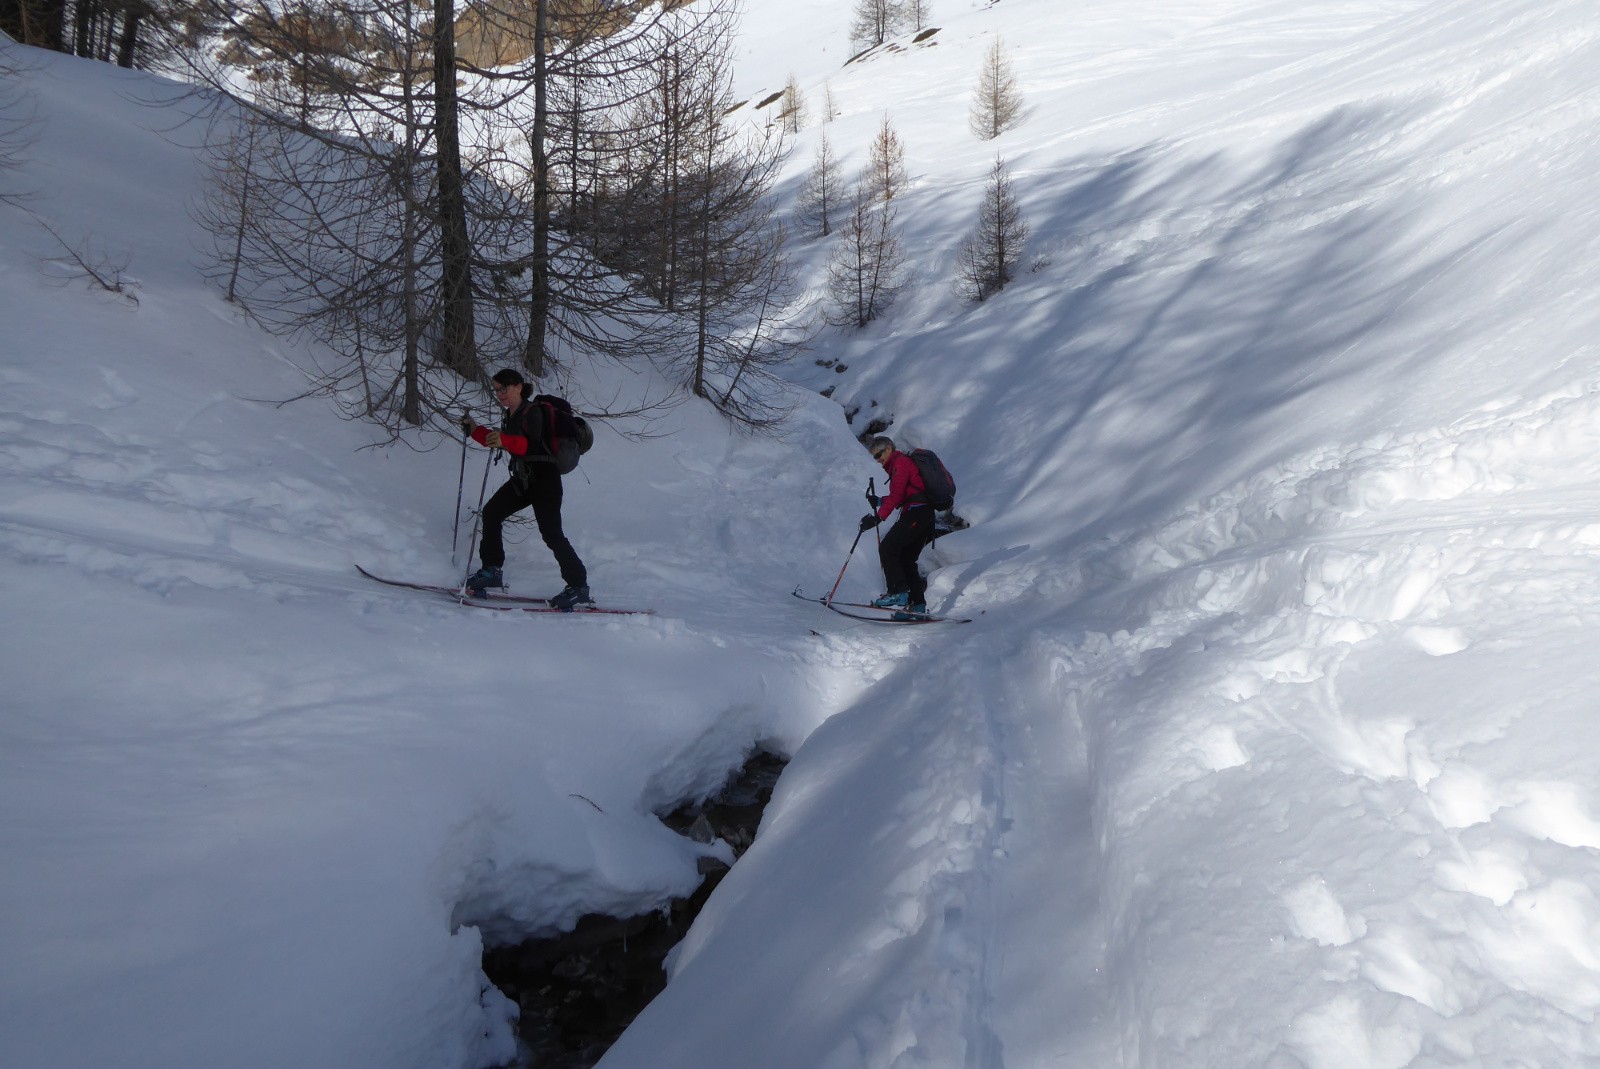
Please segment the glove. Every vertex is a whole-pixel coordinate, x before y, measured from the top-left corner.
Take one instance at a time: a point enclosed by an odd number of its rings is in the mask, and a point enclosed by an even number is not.
[[[876,511],[879,507],[881,503],[881,498],[877,495],[869,492],[866,496],[870,508]]]
[[[489,430],[486,434],[485,445],[490,448],[502,448],[502,443],[501,432],[497,430]]]
[[[863,533],[877,526],[881,522],[876,513],[870,513],[863,516],[860,522],[860,531]]]
[[[469,435],[475,430],[478,425],[469,413],[463,413],[460,417],[458,422],[464,433]]]

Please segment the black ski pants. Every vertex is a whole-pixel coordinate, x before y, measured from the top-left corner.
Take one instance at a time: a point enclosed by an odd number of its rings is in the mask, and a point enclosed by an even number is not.
[[[911,604],[924,603],[926,596],[926,582],[918,567],[918,558],[924,547],[934,539],[935,510],[928,505],[913,505],[901,510],[899,518],[882,540],[879,548],[880,558],[885,578],[887,594],[907,592]]]
[[[531,506],[539,533],[557,561],[563,581],[570,586],[587,586],[586,568],[563,532],[561,513],[563,490],[560,474],[551,466],[534,466],[526,476],[514,475],[485,504],[482,511],[483,530],[480,546],[480,560],[485,567],[501,567],[506,559],[501,526],[514,513]]]

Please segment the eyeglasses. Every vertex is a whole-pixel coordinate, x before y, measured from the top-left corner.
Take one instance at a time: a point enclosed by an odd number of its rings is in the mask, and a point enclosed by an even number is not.
[[[882,461],[884,457],[888,454],[889,450],[885,449],[877,451],[872,454],[875,460]]]
[[[520,388],[517,384],[494,384],[493,389],[495,393],[498,393]]]

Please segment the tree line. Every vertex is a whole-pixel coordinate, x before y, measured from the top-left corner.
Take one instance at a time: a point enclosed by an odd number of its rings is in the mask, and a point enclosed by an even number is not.
[[[0,28],[29,44],[184,76],[210,90],[209,195],[195,212],[214,238],[207,268],[229,300],[270,328],[316,339],[335,355],[313,370],[313,389],[335,394],[351,416],[376,420],[398,435],[413,426],[447,426],[497,366],[518,366],[553,390],[569,385],[571,368],[586,360],[651,361],[680,386],[745,425],[765,426],[781,418],[771,371],[809,336],[792,304],[784,241],[769,195],[786,146],[781,135],[732,118],[730,54],[737,0],[497,0],[472,6],[468,18],[445,0],[0,0]],[[0,138],[0,168],[16,158],[24,139],[9,127]],[[473,39],[464,51],[457,38],[464,25]]]
[[[151,66],[198,40],[206,31],[199,9],[184,0],[0,0],[0,29],[20,43],[112,63],[126,68]]]
[[[860,48],[872,48],[883,44],[896,33],[904,30],[921,31],[927,28],[931,12],[931,0],[856,0],[851,16],[850,37]]]
[[[86,17],[91,49],[130,35],[136,43],[115,59],[177,67],[213,92],[209,195],[195,213],[214,238],[206,268],[229,300],[270,328],[315,339],[335,355],[312,371],[313,389],[336,395],[349,415],[376,421],[398,436],[410,427],[447,425],[462,406],[479,400],[488,370],[513,365],[560,390],[580,362],[650,360],[683,389],[747,426],[767,426],[783,417],[770,386],[775,368],[806,344],[815,328],[796,301],[771,192],[788,140],[805,122],[806,103],[793,77],[782,94],[781,121],[762,129],[736,115],[730,69],[737,0],[706,0],[691,7],[651,0],[525,0],[474,5],[466,51],[454,0],[164,0],[138,9],[86,0],[0,0],[0,14],[32,33],[53,24],[69,52],[67,27]],[[862,177],[847,191],[824,135],[794,217],[802,231],[836,238],[828,263],[827,320],[860,328],[884,312],[904,279],[895,200],[907,181],[903,145],[885,118]],[[980,301],[1009,282],[1026,233],[1002,158],[997,158],[978,223],[959,253],[964,290]],[[997,39],[982,69],[970,116],[974,134],[991,139],[1021,120],[1020,96]],[[889,5],[889,17],[921,23],[926,4]],[[837,110],[824,86],[824,123]]]

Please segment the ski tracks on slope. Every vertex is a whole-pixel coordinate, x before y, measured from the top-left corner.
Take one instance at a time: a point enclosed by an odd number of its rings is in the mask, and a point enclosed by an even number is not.
[[[1002,638],[976,633],[945,642],[908,644],[917,681],[901,706],[904,730],[895,760],[925,771],[917,787],[900,795],[893,822],[899,831],[900,871],[884,890],[883,953],[892,951],[903,965],[856,1028],[849,1064],[890,1069],[930,1066],[975,1069],[1071,1064],[1109,1066],[1101,1039],[1098,964],[1101,947],[1083,750],[1075,724],[1047,694],[1050,659],[1041,645],[1008,651]]]

